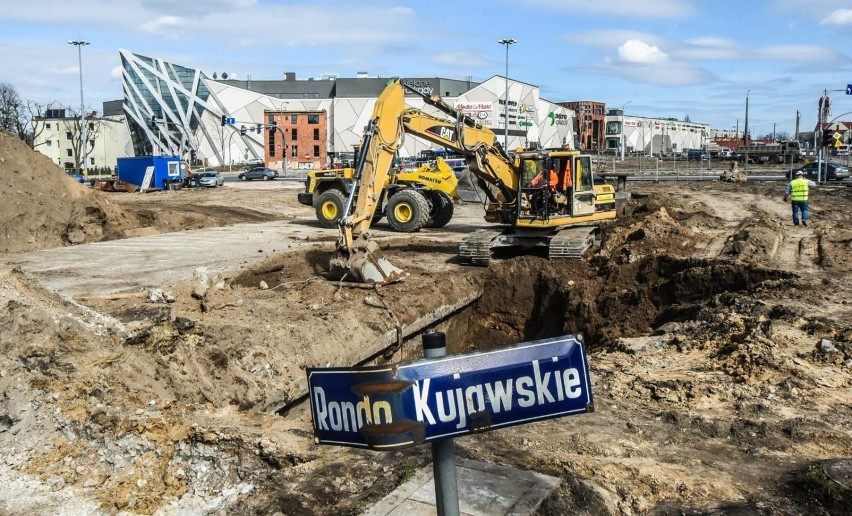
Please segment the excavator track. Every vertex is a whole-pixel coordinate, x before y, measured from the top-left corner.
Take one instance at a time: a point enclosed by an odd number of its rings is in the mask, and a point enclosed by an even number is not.
[[[599,229],[594,226],[582,226],[578,227],[571,227],[560,230],[550,241],[548,249],[548,255],[550,259],[559,259],[578,260],[582,259],[584,253],[598,242]]]
[[[598,243],[599,230],[597,226],[575,226],[561,229],[550,236],[545,232],[529,232],[489,230],[478,230],[462,239],[459,248],[459,256],[474,265],[486,266],[490,263],[492,252],[495,248],[504,247],[547,248],[549,259],[576,260],[581,260],[586,251]]]
[[[483,266],[489,265],[491,258],[492,241],[501,235],[503,231],[480,229],[471,234],[466,236],[461,240],[459,250],[459,256],[464,259],[469,260],[471,264]]]

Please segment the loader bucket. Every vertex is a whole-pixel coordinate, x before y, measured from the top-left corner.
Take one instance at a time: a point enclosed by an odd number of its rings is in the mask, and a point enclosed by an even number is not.
[[[339,248],[330,261],[331,276],[336,278],[349,280],[357,282],[385,284],[389,284],[404,279],[408,274],[390,263],[383,255],[377,244],[373,241],[367,241],[363,234],[354,241],[351,249]]]

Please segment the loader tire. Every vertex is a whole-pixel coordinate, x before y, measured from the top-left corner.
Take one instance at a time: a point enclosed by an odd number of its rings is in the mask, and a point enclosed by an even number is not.
[[[453,200],[444,192],[431,190],[424,193],[430,205],[429,216],[425,227],[430,228],[440,228],[445,226],[452,219],[454,212],[454,207]]]
[[[416,232],[423,228],[428,220],[429,216],[429,204],[424,195],[413,189],[405,189],[391,196],[387,203],[385,213],[388,219],[388,222],[393,229],[400,232]]]
[[[317,219],[324,228],[336,228],[340,219],[343,215],[346,201],[342,192],[335,189],[328,189],[319,196],[315,211]]]

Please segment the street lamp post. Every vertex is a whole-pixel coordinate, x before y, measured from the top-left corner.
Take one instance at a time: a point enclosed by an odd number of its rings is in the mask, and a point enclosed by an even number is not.
[[[624,103],[622,107],[621,114],[621,160],[623,163],[625,156],[625,150],[626,140],[625,136],[624,115],[624,110],[628,104],[632,103],[632,100]]]
[[[87,166],[86,162],[87,158],[87,128],[85,120],[85,112],[83,92],[83,75],[82,68],[81,47],[90,44],[89,42],[82,40],[71,40],[67,43],[77,47],[78,51],[78,61],[80,88],[80,97],[81,109],[80,109],[82,136],[81,144],[82,152],[82,168],[81,172],[84,176],[87,175]]]
[[[509,82],[508,77],[508,54],[510,45],[517,43],[517,39],[502,39],[497,41],[500,44],[505,45],[506,49],[505,70],[505,85],[504,108],[504,149],[508,154],[508,127],[509,123],[508,114],[508,86]]]

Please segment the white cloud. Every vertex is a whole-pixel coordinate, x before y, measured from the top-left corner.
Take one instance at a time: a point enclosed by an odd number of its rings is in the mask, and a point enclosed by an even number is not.
[[[139,7],[150,11],[168,13],[175,15],[198,15],[213,12],[236,12],[254,9],[258,3],[256,0],[183,0],[176,2],[173,0],[138,0]]]
[[[689,0],[553,0],[526,0],[526,4],[532,7],[544,7],[562,10],[577,14],[616,15],[634,18],[684,18],[695,14],[697,10],[693,1]]]
[[[493,67],[494,65],[493,61],[485,58],[476,52],[466,50],[439,53],[432,57],[432,62],[438,65],[454,67],[463,69]]]
[[[573,32],[565,35],[562,39],[587,46],[591,46],[608,50],[612,49],[617,43],[633,39],[640,40],[652,45],[660,46],[665,43],[665,39],[649,33],[625,30],[604,30],[594,30]]]
[[[848,25],[852,24],[852,9],[837,9],[830,13],[828,16],[821,20],[820,25]]]
[[[186,20],[180,17],[167,15],[168,16],[161,16],[152,21],[147,22],[140,25],[140,29],[141,31],[162,36],[168,36],[169,34],[173,34],[175,29],[181,29],[187,26],[188,24]]]
[[[850,58],[841,53],[830,48],[812,45],[781,45],[762,48],[756,51],[756,57],[771,60],[794,62],[824,62],[847,63]]]
[[[686,63],[678,63],[672,62],[657,66],[623,67],[622,75],[635,82],[663,86],[687,86],[705,84],[716,81],[710,72]]]
[[[607,63],[597,66],[581,68],[581,73],[586,73],[602,75],[616,75],[628,80],[632,83],[668,87],[681,87],[708,84],[717,80],[715,76],[706,70],[693,66],[687,63],[673,62],[665,62],[657,64],[616,63]]]
[[[631,39],[618,47],[618,56],[620,61],[628,63],[654,64],[664,62],[668,60],[668,55],[660,50],[659,47],[650,45],[640,40]]]

